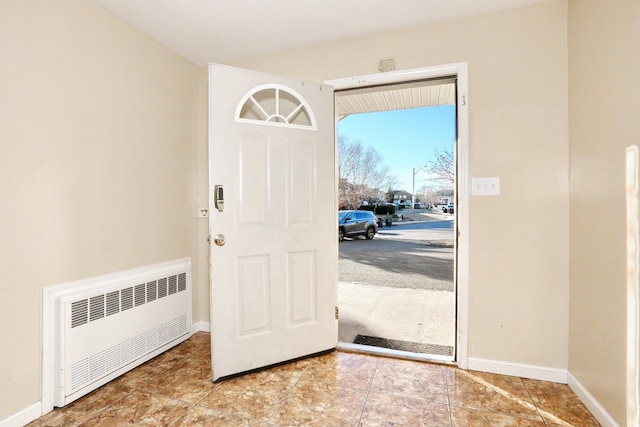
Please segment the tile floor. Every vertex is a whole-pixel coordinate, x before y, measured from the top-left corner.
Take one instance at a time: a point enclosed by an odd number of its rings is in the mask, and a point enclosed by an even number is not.
[[[210,335],[198,332],[185,342],[62,409],[57,409],[33,422],[29,426],[109,426],[132,425],[167,426],[467,426],[599,426],[597,422],[568,386],[554,383],[462,370],[447,366],[350,353],[339,352],[300,361],[215,384],[210,381]]]

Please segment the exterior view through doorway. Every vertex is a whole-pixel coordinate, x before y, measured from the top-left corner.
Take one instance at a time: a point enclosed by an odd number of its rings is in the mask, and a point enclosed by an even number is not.
[[[466,344],[460,338],[466,335],[466,282],[461,295],[458,283],[459,212],[460,200],[466,201],[465,185],[459,186],[458,161],[466,149],[466,137],[461,151],[458,74],[452,73],[416,78],[414,69],[409,78],[396,75],[397,81],[363,83],[363,78],[357,79],[359,86],[342,85],[337,81],[328,82],[336,87],[335,100],[337,131],[339,229],[347,235],[339,244],[339,346],[348,349],[466,365]],[[363,225],[356,218],[362,210],[376,215],[377,233],[371,238],[370,227],[361,235],[348,233]],[[380,75],[374,75],[371,80],[380,80]]]

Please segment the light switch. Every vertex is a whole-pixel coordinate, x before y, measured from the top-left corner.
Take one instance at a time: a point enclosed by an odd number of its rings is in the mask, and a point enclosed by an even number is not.
[[[477,196],[485,196],[500,195],[500,177],[483,177],[481,178],[472,178],[472,195]]]

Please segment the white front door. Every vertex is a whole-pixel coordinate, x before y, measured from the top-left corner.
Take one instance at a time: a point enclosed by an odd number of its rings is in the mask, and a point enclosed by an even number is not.
[[[337,209],[335,191],[335,142],[332,87],[221,65],[209,65],[209,159],[211,260],[211,323],[213,380],[334,348],[337,343],[337,322],[335,312],[337,297]]]

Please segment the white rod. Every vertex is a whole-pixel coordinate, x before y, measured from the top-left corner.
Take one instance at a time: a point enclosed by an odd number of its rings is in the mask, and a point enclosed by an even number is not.
[[[263,108],[255,99],[253,96],[250,96],[249,98],[252,103],[256,106],[258,110],[264,117],[264,119],[265,121],[269,119],[269,115]]]
[[[295,115],[296,114],[303,108],[303,104],[301,102],[286,118],[287,123],[291,123],[290,122]]]

